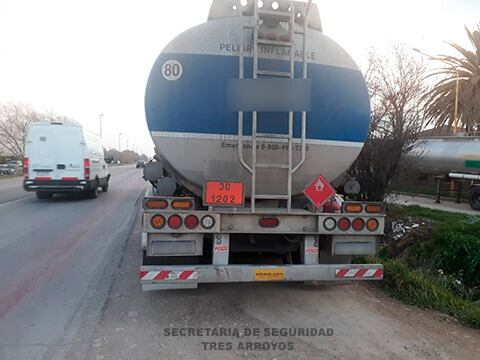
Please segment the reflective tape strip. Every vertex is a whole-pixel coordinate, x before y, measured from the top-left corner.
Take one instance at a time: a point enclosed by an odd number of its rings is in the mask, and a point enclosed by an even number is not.
[[[143,271],[139,273],[140,280],[155,280],[159,281],[164,280],[168,281],[169,280],[194,280],[198,279],[198,271],[190,270],[183,270],[181,271]]]
[[[366,268],[356,269],[343,268],[341,269],[336,269],[336,277],[339,278],[379,278],[383,276],[383,269],[381,268],[376,268],[370,269]]]

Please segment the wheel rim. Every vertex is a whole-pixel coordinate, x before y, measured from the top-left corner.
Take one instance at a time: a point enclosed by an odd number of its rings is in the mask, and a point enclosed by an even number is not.
[[[470,199],[470,203],[472,207],[472,208],[476,209],[480,209],[480,191],[474,191],[471,196]]]

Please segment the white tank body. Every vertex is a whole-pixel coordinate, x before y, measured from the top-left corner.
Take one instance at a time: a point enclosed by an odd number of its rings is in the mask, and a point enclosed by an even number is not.
[[[243,25],[253,21],[251,17],[225,13],[224,17],[218,16],[219,5],[231,6],[232,1],[216,0],[208,22],[187,30],[172,41],[161,53],[154,65],[149,78],[145,99],[145,107],[148,126],[158,154],[170,170],[174,171],[178,179],[200,196],[205,180],[221,180],[242,181],[246,186],[246,196],[250,191],[250,175],[241,165],[238,158],[238,113],[228,111],[226,102],[227,80],[239,77],[239,53]],[[367,135],[370,121],[370,108],[368,92],[363,76],[351,57],[337,44],[314,26],[307,30],[307,47],[308,76],[311,80],[311,108],[307,115],[307,147],[305,164],[294,174],[292,181],[292,194],[299,194],[319,173],[332,182],[344,173],[358,156]],[[258,141],[257,162],[285,163],[288,152],[287,142],[283,139]],[[257,172],[258,192],[285,193],[284,182],[275,180],[285,176],[285,169],[270,170],[266,173]],[[259,58],[263,65],[282,71],[289,63],[289,56],[277,47],[267,45],[259,47]],[[258,131],[268,133],[285,133],[287,129],[286,113],[259,113]],[[293,164],[299,163],[301,155],[300,136],[301,113],[295,113],[294,128]],[[302,37],[298,34],[294,39],[295,59],[295,78],[302,78]],[[245,67],[245,78],[252,77],[252,36],[244,36]],[[244,127],[245,140],[244,147],[245,160],[250,165],[251,155],[249,136],[251,132],[251,116],[245,112]],[[314,6],[312,15],[318,19],[318,11]]]

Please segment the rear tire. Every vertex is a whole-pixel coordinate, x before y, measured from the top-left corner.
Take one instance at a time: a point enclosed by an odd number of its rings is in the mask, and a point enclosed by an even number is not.
[[[476,187],[471,188],[469,192],[469,203],[472,209],[476,210],[480,210],[480,186],[476,186]]]
[[[108,192],[109,185],[108,181],[106,184],[101,187],[103,193],[104,192]]]
[[[96,182],[92,185],[93,187],[87,191],[87,197],[91,199],[94,199],[98,197],[98,182]]]
[[[36,192],[36,195],[38,199],[51,199],[53,195],[52,193],[43,191],[38,191],[40,192]]]

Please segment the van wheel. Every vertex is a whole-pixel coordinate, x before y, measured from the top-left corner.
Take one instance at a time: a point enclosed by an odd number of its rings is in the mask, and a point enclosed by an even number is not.
[[[108,181],[104,186],[100,187],[102,188],[102,192],[107,192],[109,187]]]
[[[36,191],[36,195],[38,199],[51,199],[53,194],[49,192],[41,191],[37,192]]]
[[[88,191],[88,198],[93,199],[97,198],[98,196],[98,186],[95,185],[93,188]]]

